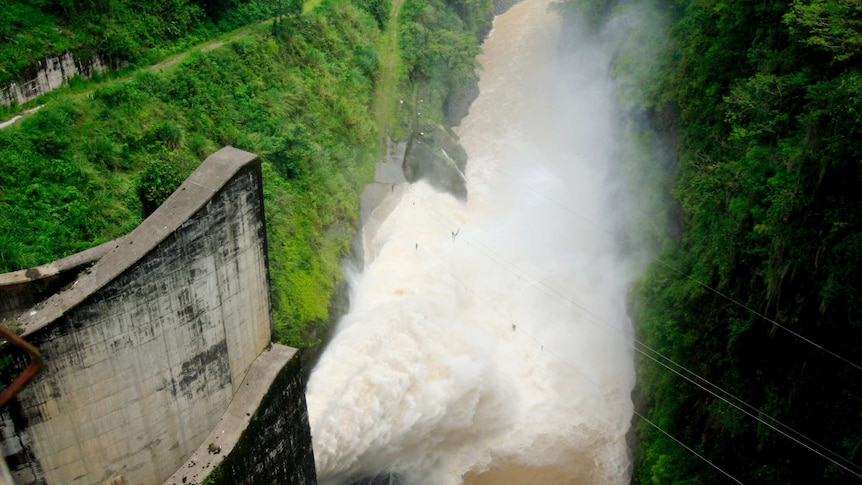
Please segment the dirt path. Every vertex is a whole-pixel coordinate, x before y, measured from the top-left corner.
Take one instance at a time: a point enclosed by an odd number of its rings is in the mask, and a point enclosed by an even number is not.
[[[0,129],[6,128],[6,127],[10,126],[19,120],[37,111],[45,105],[43,104],[23,111],[9,119],[2,122],[0,122]]]
[[[245,26],[210,40],[197,45],[179,54],[173,56],[149,67],[148,69],[154,71],[158,71],[176,64],[184,59],[190,54],[194,52],[209,52],[222,46],[238,37],[246,35],[264,26],[272,24],[273,20],[271,19],[259,23]]]
[[[380,63],[381,67],[373,100],[373,111],[378,129],[379,137],[379,153],[383,156],[386,145],[386,138],[393,122],[400,65],[400,58],[398,50],[398,19],[403,0],[393,0],[392,11],[380,44]]]
[[[394,104],[400,66],[397,35],[398,27],[398,16],[404,0],[393,0],[393,4],[391,14],[381,41],[380,50],[381,69],[373,99],[373,107],[380,138],[379,148],[382,155],[384,152],[386,135],[392,123]],[[152,71],[159,71],[174,65],[178,63],[194,52],[207,52],[218,48],[240,36],[246,35],[252,31],[273,23],[271,19],[256,24],[245,26],[200,44],[146,68]],[[0,129],[8,127],[44,106],[43,104],[21,112],[6,120],[0,121]],[[321,0],[307,0],[304,5],[303,11],[312,10]],[[78,96],[84,96],[91,93],[97,87],[94,83],[91,88],[79,93]],[[132,75],[126,79],[131,80]]]
[[[194,52],[206,52],[211,51],[220,47],[240,36],[247,35],[254,30],[256,30],[272,23],[272,19],[251,25],[248,25],[204,42],[189,49],[143,69],[148,69],[152,71],[159,71],[174,65],[186,58],[190,54]],[[23,111],[6,120],[0,121],[0,130],[12,125],[23,118],[41,109],[46,104],[41,104]],[[91,94],[97,87],[99,83],[92,83],[88,88],[73,95],[77,98]],[[134,74],[133,74],[124,79],[132,81]]]

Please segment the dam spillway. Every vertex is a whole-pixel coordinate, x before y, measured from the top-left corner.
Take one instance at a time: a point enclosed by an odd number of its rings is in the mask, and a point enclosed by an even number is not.
[[[307,397],[320,483],[335,485],[393,480],[410,485],[511,484],[622,484],[628,482],[630,465],[626,435],[630,428],[635,372],[624,296],[638,269],[613,234],[624,226],[624,184],[618,176],[621,129],[615,109],[615,87],[609,72],[613,50],[607,43],[585,38],[573,50],[561,43],[563,25],[545,0],[523,0],[497,19],[479,57],[479,94],[460,126],[454,129],[467,153],[465,201],[424,182],[393,185],[379,207],[367,217],[363,231],[364,267],[352,275],[350,308],[310,377]]]

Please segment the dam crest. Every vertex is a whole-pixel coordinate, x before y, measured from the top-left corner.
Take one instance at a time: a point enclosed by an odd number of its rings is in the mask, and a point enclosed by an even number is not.
[[[296,350],[273,343],[261,167],[256,155],[227,146],[207,158],[152,215],[128,235],[87,251],[39,267],[0,275],[0,316],[15,321],[23,337],[41,351],[45,368],[0,414],[0,449],[15,485],[201,483],[209,475],[208,483],[316,483],[304,391]],[[13,355],[13,363],[0,371],[4,386],[29,363],[25,354],[3,349]]]

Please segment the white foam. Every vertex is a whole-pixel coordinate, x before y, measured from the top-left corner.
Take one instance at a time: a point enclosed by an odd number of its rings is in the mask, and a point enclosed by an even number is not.
[[[625,315],[625,292],[632,278],[613,238],[599,226],[613,229],[608,170],[616,158],[613,88],[606,74],[610,53],[596,46],[577,61],[575,72],[560,71],[557,54],[559,21],[547,11],[548,0],[525,0],[496,21],[494,36],[486,41],[480,95],[458,132],[469,155],[467,172],[469,199],[464,204],[421,183],[410,186],[386,220],[366,239],[368,259],[364,271],[351,279],[351,308],[311,376],[307,396],[319,481],[327,485],[384,472],[397,472],[411,484],[459,484],[467,471],[484,469],[501,459],[537,466],[557,463],[588,484],[627,483],[629,464],[625,440],[632,412],[630,394],[635,378],[630,349],[630,325]]]

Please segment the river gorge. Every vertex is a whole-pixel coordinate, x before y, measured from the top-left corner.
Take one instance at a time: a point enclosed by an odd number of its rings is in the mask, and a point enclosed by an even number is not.
[[[382,205],[388,214],[364,232],[364,268],[350,275],[350,308],[310,377],[307,396],[318,475],[322,484],[350,483],[362,477],[389,476],[405,484],[627,484],[631,471],[627,440],[633,407],[630,395],[635,383],[631,324],[626,314],[625,293],[645,262],[619,243],[637,200],[628,200],[627,180],[619,176],[622,130],[611,67],[617,35],[605,35],[599,40],[575,33],[576,41],[561,42],[561,22],[547,0],[525,0],[497,18],[480,57],[480,93],[456,132],[469,157],[466,169],[467,201],[460,201],[421,182],[396,186]]]

